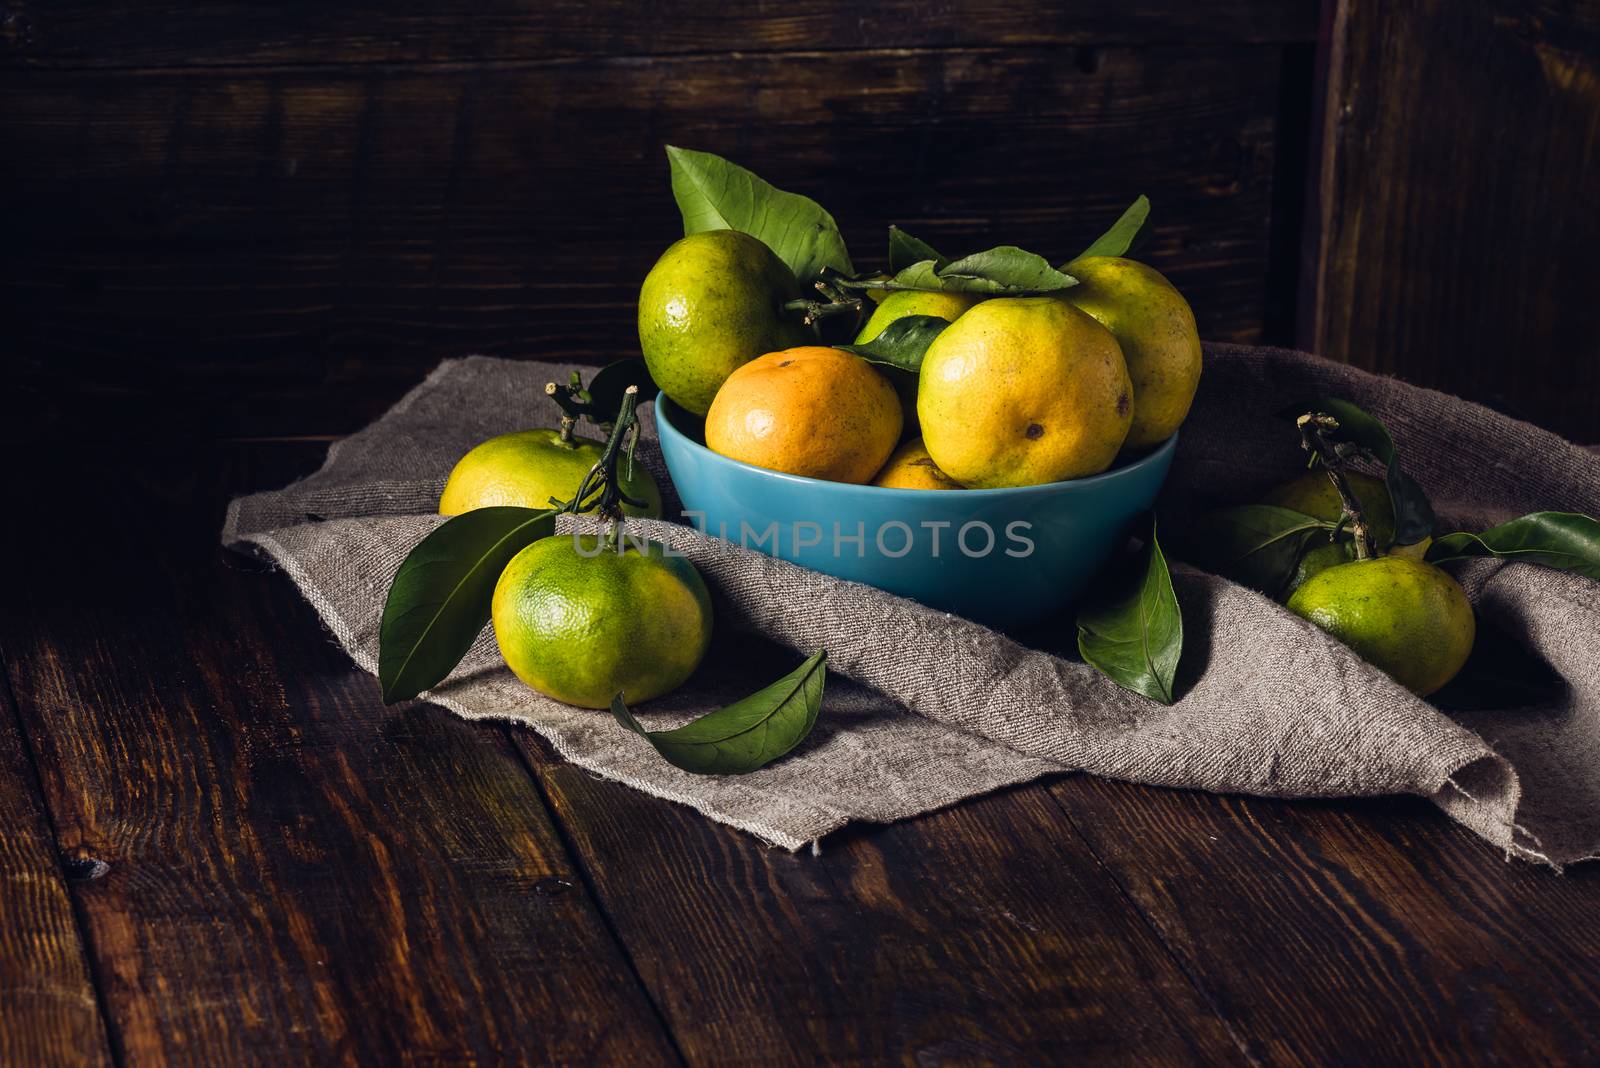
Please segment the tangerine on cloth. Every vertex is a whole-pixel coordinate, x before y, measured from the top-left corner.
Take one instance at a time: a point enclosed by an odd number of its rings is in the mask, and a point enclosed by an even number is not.
[[[1078,771],[1161,786],[1290,798],[1412,794],[1424,797],[1507,854],[1559,867],[1600,853],[1600,583],[1528,564],[1477,561],[1456,570],[1480,617],[1482,641],[1522,644],[1565,682],[1534,700],[1481,701],[1449,711],[1414,696],[1320,631],[1255,592],[1176,562],[1172,570],[1187,635],[1177,702],[1168,708],[1121,689],[1081,662],[1046,651],[1072,645],[1065,629],[1019,641],[967,620],[723,543],[676,522],[637,521],[632,527],[683,550],[702,571],[717,601],[718,636],[703,668],[681,691],[636,710],[652,730],[676,724],[753,691],[825,646],[831,673],[817,730],[789,757],[748,776],[706,777],[678,771],[605,713],[566,707],[522,686],[504,665],[488,631],[429,699],[467,718],[515,721],[537,730],[574,763],[794,850],[854,820],[893,822],[1043,774]],[[1162,530],[1175,530],[1199,508],[1251,500],[1298,469],[1296,431],[1273,413],[1310,395],[1344,396],[1387,422],[1409,471],[1432,496],[1443,530],[1482,528],[1537,509],[1600,513],[1600,457],[1541,430],[1464,401],[1293,351],[1213,345],[1161,507]],[[541,386],[566,379],[567,366],[476,357],[446,362],[374,424],[332,446],[323,469],[287,488],[234,500],[221,537],[228,546],[263,553],[285,571],[360,667],[376,670],[378,624],[391,578],[412,546],[444,520],[433,512],[450,466],[478,441],[559,419]],[[647,405],[640,453],[667,489]]]

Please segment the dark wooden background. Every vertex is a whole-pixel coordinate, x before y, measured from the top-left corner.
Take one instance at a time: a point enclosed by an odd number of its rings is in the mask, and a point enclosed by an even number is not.
[[[106,412],[153,406],[185,428],[205,419],[238,433],[350,430],[370,415],[351,401],[395,396],[444,356],[473,352],[602,362],[636,350],[633,301],[653,258],[680,232],[661,146],[673,142],[726,154],[784,186],[815,195],[836,214],[861,264],[880,262],[890,221],[958,250],[1009,240],[1065,257],[1143,190],[1160,206],[1153,257],[1189,295],[1210,338],[1250,339],[1291,333],[1318,4],[1233,0],[1208,6],[1124,0],[1049,6],[1015,0],[831,2],[769,8],[701,3],[442,3],[397,14],[390,3],[231,4],[12,3],[0,37],[6,229],[3,300],[23,384],[43,404],[89,396]]]
[[[1600,3],[1481,0],[1225,0],[1106,0],[1050,5],[1014,0],[823,2],[728,7],[699,0],[399,5],[361,0],[264,5],[208,0],[185,4],[0,2],[0,145],[5,146],[2,293],[8,372],[31,414],[140,414],[149,426],[217,426],[241,432],[348,431],[401,390],[442,357],[471,351],[600,362],[632,351],[635,286],[677,227],[661,146],[673,142],[723,153],[830,206],[863,264],[881,260],[886,224],[897,221],[954,250],[1005,240],[1066,256],[1141,190],[1154,198],[1159,226],[1149,256],[1187,292],[1207,338],[1293,343],[1483,400],[1583,439],[1600,438],[1600,315],[1591,248],[1600,234]]]
[[[445,357],[471,351],[600,362],[633,351],[637,283],[676,230],[662,143],[720,151],[833,209],[863,267],[877,261],[891,220],[954,250],[1007,240],[1066,256],[1142,191],[1159,211],[1151,258],[1189,294],[1208,338],[1289,342],[1482,399],[1586,441],[1600,440],[1600,294],[1591,250],[1600,236],[1600,0],[1079,0],[873,0],[722,5],[696,0],[149,2],[0,0],[0,437],[11,463],[0,655],[0,1064],[499,1063],[518,1042],[554,1063],[882,1063],[1555,1064],[1592,1062],[1600,1043],[1600,869],[1587,864],[1563,876],[1507,862],[1418,799],[1294,803],[1149,789],[1075,775],[1004,792],[895,826],[845,831],[817,857],[789,855],[564,762],[531,732],[467,724],[427,703],[384,710],[373,681],[328,642],[290,581],[221,554],[215,539],[225,499],[315,470],[328,438],[358,427]],[[68,454],[28,432],[45,423],[92,442]]]

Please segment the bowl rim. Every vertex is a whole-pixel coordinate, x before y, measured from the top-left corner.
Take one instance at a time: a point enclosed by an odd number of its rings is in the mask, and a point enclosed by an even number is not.
[[[961,495],[963,499],[991,499],[995,497],[1068,492],[1078,488],[1095,487],[1134,475],[1143,469],[1163,462],[1175,450],[1179,435],[1178,430],[1145,455],[1097,474],[1074,479],[1014,487],[936,490],[889,487],[823,480],[765,468],[719,454],[693,439],[676,425],[670,413],[674,410],[688,412],[660,390],[654,399],[658,436],[664,439],[670,435],[710,458],[712,462],[776,480],[829,492],[868,491],[878,494],[926,499],[930,495]]]

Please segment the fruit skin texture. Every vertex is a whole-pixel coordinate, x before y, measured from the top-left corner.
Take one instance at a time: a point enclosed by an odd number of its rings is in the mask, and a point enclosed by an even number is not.
[[[803,327],[780,316],[781,303],[801,296],[800,287],[787,266],[758,239],[738,231],[722,230],[689,234],[669,247],[646,276],[639,298],[638,326],[641,349],[652,376],[671,399],[695,414],[705,415],[720,385],[737,368],[757,355],[803,343],[809,337]]]
[[[854,344],[864,344],[878,337],[891,322],[903,317],[926,315],[954,321],[979,301],[980,297],[966,294],[904,290],[889,292],[879,303],[855,339]],[[882,371],[897,391],[905,416],[904,437],[916,436],[919,428],[916,410],[918,378],[915,374],[901,369],[884,367]],[[882,293],[870,289],[868,293]]]
[[[939,469],[930,456],[921,438],[913,438],[896,449],[872,483],[879,487],[924,490],[958,490],[964,488]]]
[[[1475,636],[1475,621],[1471,605],[1459,584],[1439,567],[1406,557],[1386,556],[1329,567],[1302,584],[1288,600],[1288,609],[1320,627],[1421,697],[1435,692],[1457,674],[1470,654]]]
[[[712,451],[756,466],[818,479],[859,484],[869,482],[892,453],[903,429],[901,406],[892,385],[865,360],[837,349],[809,346],[766,354],[736,370],[718,392],[705,421],[706,444]]]
[[[661,543],[626,538],[621,552],[600,547],[600,535],[556,535],[533,543],[515,556],[499,578],[491,601],[495,638],[510,669],[528,686],[565,704],[604,709],[620,691],[630,703],[647,701],[677,688],[691,675],[705,654],[713,628],[710,596],[700,574],[686,558],[667,556]]]
[[[930,343],[921,367],[917,404],[925,445],[940,469],[969,488],[1024,486],[1099,474],[1112,463],[1126,438],[1132,417],[1132,387],[1122,353],[1114,337],[1089,315],[1054,297],[990,299],[968,311]]]
[[[535,429],[500,435],[478,444],[459,460],[449,476],[439,504],[440,515],[457,515],[480,507],[513,506],[546,509],[552,496],[564,501],[570,499],[591,467],[602,457],[603,443],[574,434],[568,442],[562,442],[556,429]],[[622,488],[629,496],[647,503],[642,509],[625,504],[623,510],[626,515],[654,518],[661,514],[661,495],[651,475],[640,465],[634,465],[632,478],[622,478]]]
[[[1189,411],[1201,375],[1202,353],[1194,316],[1185,298],[1158,272],[1144,264],[1124,258],[1094,256],[1074,260],[1062,269],[1080,282],[1060,297],[1094,317],[1119,340],[1133,384],[1133,422],[1124,447],[1131,450],[1146,449],[1163,442],[1177,430]]]
[[[980,297],[968,294],[901,290],[890,292],[877,306],[855,340],[855,344],[863,344],[876,338],[890,322],[908,316],[936,316],[953,322],[980,301]]]

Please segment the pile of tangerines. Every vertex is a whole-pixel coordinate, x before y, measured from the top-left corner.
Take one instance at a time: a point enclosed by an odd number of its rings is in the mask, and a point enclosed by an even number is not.
[[[639,337],[651,374],[670,399],[705,419],[705,444],[718,453],[759,467],[825,480],[927,490],[1023,486],[1083,477],[1107,470],[1121,454],[1145,451],[1170,437],[1189,411],[1203,362],[1194,316],[1183,296],[1156,269],[1114,255],[1082,257],[1063,267],[1079,284],[1047,295],[985,297],[979,294],[893,287],[868,291],[878,302],[853,343],[865,346],[905,316],[931,316],[951,323],[930,342],[916,372],[869,362],[849,350],[818,345],[815,333],[783,310],[801,299],[800,286],[783,262],[760,240],[732,229],[691,233],[665,251],[644,282],[639,303]]]

